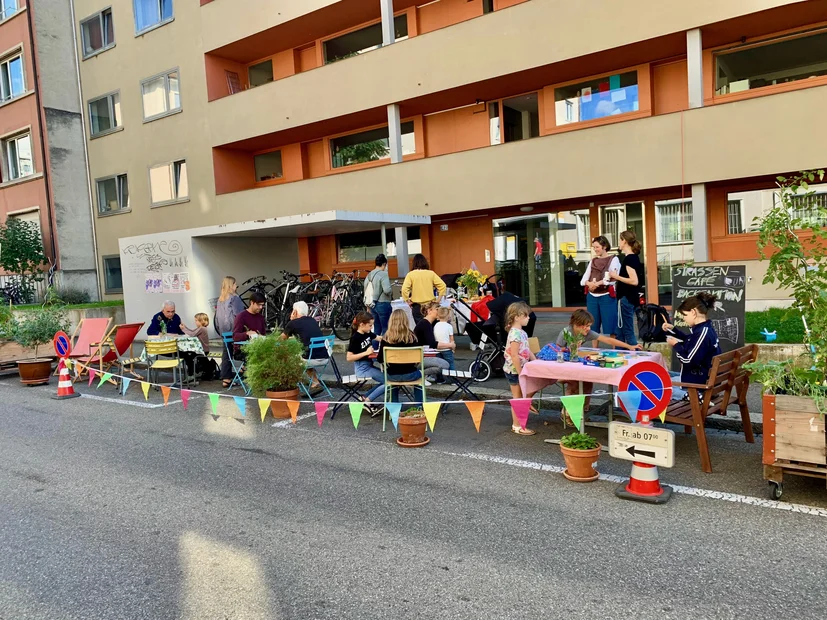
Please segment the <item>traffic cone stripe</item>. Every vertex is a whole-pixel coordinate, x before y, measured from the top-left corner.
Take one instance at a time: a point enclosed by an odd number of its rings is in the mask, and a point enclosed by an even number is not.
[[[52,397],[59,400],[61,399],[74,398],[80,396],[79,394],[74,391],[73,383],[70,378],[68,369],[65,364],[62,358],[59,363],[59,378],[57,395]]]
[[[626,487],[626,491],[633,495],[651,497],[663,494],[663,490],[660,485],[657,468],[652,465],[633,462],[632,470],[629,483]]]

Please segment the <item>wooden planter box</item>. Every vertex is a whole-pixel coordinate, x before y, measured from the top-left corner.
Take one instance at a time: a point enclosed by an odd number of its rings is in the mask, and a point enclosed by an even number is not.
[[[763,395],[763,454],[764,476],[770,483],[770,496],[779,500],[783,491],[782,485],[784,472],[792,474],[827,479],[827,433],[825,433],[825,416],[820,413],[813,400],[804,397],[777,395]]]
[[[35,358],[35,353],[34,349],[27,349],[12,341],[0,341],[0,368],[5,369],[16,367],[16,361],[23,359],[31,359]],[[52,353],[47,347],[41,347],[48,354]],[[50,355],[46,355],[48,358]]]

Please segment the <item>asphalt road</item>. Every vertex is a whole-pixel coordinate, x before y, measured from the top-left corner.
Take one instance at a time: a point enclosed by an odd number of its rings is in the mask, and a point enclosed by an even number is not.
[[[787,485],[791,500],[823,508],[819,515],[679,493],[662,507],[615,499],[613,482],[578,485],[536,465],[562,466],[558,450],[541,439],[558,431],[532,420],[539,433],[530,439],[509,434],[506,410],[489,407],[478,435],[461,404],[439,420],[430,447],[407,451],[394,445],[392,431],[382,434],[377,420],[363,419],[356,431],[346,410],[319,429],[313,416],[279,428],[255,422],[252,409],[245,424],[229,417],[211,418],[205,397],[194,396],[186,413],[179,404],[153,408],[86,398],[57,402],[48,399],[53,389],[24,389],[8,378],[0,381],[0,619],[154,619],[593,618],[824,618],[827,611],[827,515],[823,480]],[[764,488],[757,459],[761,447],[744,445],[742,435],[711,436],[714,465],[727,473],[699,474],[693,439],[679,442],[679,468],[662,473],[670,482],[754,496]],[[601,456],[600,471],[628,475],[629,465]],[[220,414],[238,415],[231,399],[221,399]],[[112,391],[84,389],[102,398],[114,396]],[[138,388],[129,400],[144,402]],[[149,403],[161,403],[160,395],[152,392]]]

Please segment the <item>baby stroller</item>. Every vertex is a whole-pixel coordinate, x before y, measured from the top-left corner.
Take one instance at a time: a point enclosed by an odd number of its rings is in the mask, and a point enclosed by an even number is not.
[[[504,360],[504,341],[500,328],[495,324],[486,327],[486,318],[481,315],[468,304],[461,300],[453,300],[452,305],[456,313],[467,317],[474,316],[478,319],[479,323],[466,322],[465,331],[471,338],[477,348],[477,355],[469,369],[475,381],[480,382],[487,381],[495,372],[498,367],[501,371]]]

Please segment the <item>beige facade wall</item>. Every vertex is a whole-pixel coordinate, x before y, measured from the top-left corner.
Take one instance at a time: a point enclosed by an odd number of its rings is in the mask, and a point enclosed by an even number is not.
[[[209,121],[216,146],[381,106],[618,47],[686,30],[744,14],[794,3],[778,0],[636,0],[633,10],[627,3],[614,0],[590,0],[586,2],[572,2],[568,0],[532,0],[514,7],[417,37],[344,61],[325,66],[212,102],[209,107]],[[251,34],[260,16],[241,8],[233,19],[249,21]],[[218,0],[210,5],[223,4]]]

